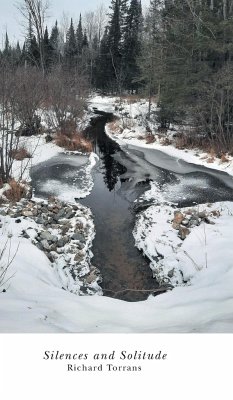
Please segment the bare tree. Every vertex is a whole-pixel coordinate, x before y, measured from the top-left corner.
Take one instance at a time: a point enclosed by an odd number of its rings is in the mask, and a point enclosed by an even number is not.
[[[36,34],[37,40],[39,46],[40,58],[40,63],[44,75],[45,69],[45,64],[44,55],[43,42],[45,27],[45,21],[47,13],[49,6],[48,0],[22,0],[18,7],[23,17],[27,21],[27,25],[31,21],[32,26]]]
[[[39,123],[40,121],[37,115],[37,110],[42,108],[44,97],[43,84],[44,80],[42,72],[34,67],[27,68],[19,67],[15,70],[7,61],[2,61],[0,65],[0,162],[0,180],[5,183],[10,179],[14,160],[14,155],[19,148],[21,134],[25,134],[29,135],[38,133]]]
[[[42,110],[44,106],[44,79],[43,72],[34,67],[27,68],[27,69],[20,67],[15,72],[16,87],[17,89],[15,96],[16,105],[15,109],[17,120],[21,123],[20,127],[18,131],[20,136],[22,135],[28,136],[39,133],[39,125],[40,119],[37,113],[39,109]]]
[[[10,176],[13,162],[12,154],[12,150],[17,147],[18,143],[18,139],[16,139],[14,133],[15,133],[16,117],[15,118],[16,110],[16,103],[15,99],[16,95],[16,82],[14,73],[7,62],[2,61],[0,65],[0,162],[0,179],[3,183],[7,182]]]
[[[67,71],[64,71],[59,65],[47,76],[46,93],[46,101],[47,105],[46,116],[47,121],[50,126],[59,131],[69,130],[70,128],[75,130],[78,119],[82,115],[88,93],[87,79],[79,72],[71,74]]]

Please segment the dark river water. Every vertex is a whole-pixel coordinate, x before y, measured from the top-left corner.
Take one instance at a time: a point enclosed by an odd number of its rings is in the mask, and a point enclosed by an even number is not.
[[[143,149],[132,146],[125,146],[121,148],[104,133],[104,125],[111,116],[104,114],[93,120],[91,125],[86,131],[86,135],[93,143],[95,152],[99,156],[99,160],[93,170],[94,186],[89,196],[78,200],[84,205],[90,207],[94,215],[96,234],[92,250],[94,255],[92,263],[100,269],[103,279],[102,286],[104,295],[128,301],[138,301],[146,299],[149,293],[158,288],[158,284],[152,276],[148,261],[135,247],[132,231],[135,223],[135,214],[132,207],[134,202],[145,190],[149,189],[149,181],[155,181],[163,194],[164,199],[180,206],[187,206],[195,204],[228,200],[233,200],[233,179],[227,174],[203,167],[190,164],[178,159],[171,157],[160,151],[149,149]],[[88,159],[84,156],[68,156],[63,154],[33,168],[31,174],[35,197],[47,197],[64,191],[64,198],[67,190],[75,194],[79,187],[85,183],[85,178],[82,174],[82,167]],[[79,174],[75,174],[78,169]]]

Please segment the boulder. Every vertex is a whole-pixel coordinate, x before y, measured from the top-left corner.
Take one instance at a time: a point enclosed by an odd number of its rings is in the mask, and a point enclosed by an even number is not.
[[[26,217],[30,217],[33,216],[33,215],[32,211],[28,210],[23,210],[22,213],[22,215]]]
[[[40,243],[42,247],[46,250],[50,250],[50,246],[47,240],[42,240]]]
[[[80,243],[85,243],[86,241],[85,236],[81,233],[74,233],[71,238],[72,240],[76,240],[82,242]]]
[[[52,241],[53,237],[53,236],[50,232],[46,231],[44,231],[40,233],[40,237],[42,241],[43,240]]]
[[[190,229],[189,229],[186,227],[182,225],[180,225],[179,228],[179,234],[178,234],[181,239],[184,240],[185,240],[185,239],[190,233]]]

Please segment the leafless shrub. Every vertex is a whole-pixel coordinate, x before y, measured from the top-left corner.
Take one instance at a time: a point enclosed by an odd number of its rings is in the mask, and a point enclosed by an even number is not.
[[[31,155],[25,147],[21,147],[21,148],[11,150],[11,156],[13,159],[14,160],[21,161],[27,158],[31,158]]]
[[[16,91],[15,99],[16,103],[16,117],[21,124],[21,127],[19,131],[19,136],[23,134],[24,135],[29,136],[35,134],[40,133],[40,119],[37,114],[39,109],[42,109],[43,105],[44,95],[44,78],[42,72],[36,68],[32,67],[24,68],[20,67],[15,71]]]
[[[155,136],[152,134],[147,134],[145,137],[146,142],[147,144],[151,144],[155,142],[156,140]]]
[[[17,248],[15,252],[11,258],[11,242],[8,241],[11,239],[8,239],[0,250],[0,289],[4,286],[13,278],[14,274],[7,276],[7,274],[11,265],[15,258],[18,251],[19,245]],[[8,251],[7,258],[6,262],[3,262],[3,259],[7,251],[8,248]],[[7,291],[5,287],[3,291]],[[9,242],[9,247],[8,245]]]
[[[72,125],[72,129],[76,128],[78,119],[82,116],[86,102],[87,94],[88,96],[88,87],[86,78],[82,74],[77,71],[72,74],[64,70],[59,66],[52,71],[47,77],[45,91],[45,108],[47,109],[46,114],[47,123],[57,131],[58,127],[61,131],[68,128],[68,125]]]
[[[167,137],[163,137],[161,140],[161,144],[164,146],[167,146],[172,144],[172,143],[171,139]]]
[[[123,132],[123,129],[120,124],[120,121],[116,119],[116,120],[109,123],[108,126],[111,132],[115,133],[120,134]]]
[[[9,180],[10,189],[4,192],[4,195],[9,201],[14,203],[20,201],[21,198],[25,196],[26,196],[26,189],[24,184],[16,181],[14,179],[10,179],[12,180]]]

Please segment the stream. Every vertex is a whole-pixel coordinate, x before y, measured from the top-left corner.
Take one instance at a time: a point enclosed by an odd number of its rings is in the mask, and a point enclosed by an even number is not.
[[[233,178],[226,173],[188,163],[156,150],[127,145],[121,147],[107,136],[104,129],[106,122],[112,118],[111,114],[96,111],[97,117],[93,118],[90,125],[86,130],[85,134],[93,143],[95,153],[99,156],[99,160],[93,170],[94,187],[89,195],[82,199],[77,199],[80,203],[91,208],[94,218],[96,234],[92,249],[94,256],[91,263],[100,269],[103,280],[101,285],[104,295],[128,301],[139,301],[147,299],[149,291],[153,292],[159,285],[153,277],[149,265],[149,260],[142,255],[135,246],[132,232],[135,222],[134,201],[150,187],[150,181],[155,181],[163,194],[164,200],[177,204],[179,207],[202,203],[233,200]],[[62,193],[62,199],[66,200],[67,191],[74,194],[79,192],[81,186],[86,184],[82,169],[88,158],[84,156],[71,156],[64,154],[59,155],[32,168],[31,173],[32,183],[35,196],[45,198],[51,195],[57,195]]]

